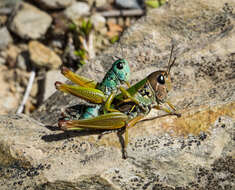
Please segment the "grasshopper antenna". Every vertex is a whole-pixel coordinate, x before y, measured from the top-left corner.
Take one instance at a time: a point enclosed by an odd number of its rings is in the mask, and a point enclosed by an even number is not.
[[[122,58],[120,57],[115,55],[113,56],[112,56],[115,61],[115,59],[118,60]]]
[[[121,49],[121,53],[122,59],[124,57],[123,48],[122,44],[120,42]]]
[[[123,49],[121,44],[120,43],[121,48],[120,46],[121,52],[121,57],[120,57],[116,55],[112,56],[115,61],[116,58],[117,60],[122,59],[123,59]]]
[[[172,62],[171,62],[173,54],[174,45],[172,45],[170,57],[168,63],[167,76],[170,72],[170,70],[174,63],[175,63],[176,58],[175,56]]]

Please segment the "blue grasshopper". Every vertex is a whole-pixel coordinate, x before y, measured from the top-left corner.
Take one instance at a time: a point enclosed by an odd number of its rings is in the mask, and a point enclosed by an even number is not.
[[[112,99],[120,84],[126,83],[129,87],[130,86],[128,82],[130,75],[130,68],[128,62],[124,59],[119,59],[114,62],[112,66],[105,76],[101,83],[96,83],[96,82],[81,76],[77,75],[65,67],[62,68],[62,74],[67,78],[78,85],[74,86],[74,85],[63,84],[63,83],[57,81],[55,84],[56,88],[61,91],[72,94],[93,103],[98,104],[94,107],[87,107],[85,111],[80,118],[83,119],[87,119],[98,116],[100,114],[99,111],[103,104],[105,104],[104,112],[116,112],[118,111],[110,107],[110,99]]]

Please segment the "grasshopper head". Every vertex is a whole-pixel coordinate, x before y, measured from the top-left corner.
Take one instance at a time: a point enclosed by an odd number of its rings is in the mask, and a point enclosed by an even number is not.
[[[172,64],[171,61],[173,50],[173,45],[172,48],[170,58],[168,63],[168,67],[166,71],[157,71],[152,73],[148,76],[148,80],[151,86],[155,93],[156,98],[159,102],[163,102],[166,100],[167,96],[167,94],[171,89],[172,88],[171,83],[170,71],[172,66],[175,62],[176,58],[173,59]]]
[[[148,80],[151,86],[155,93],[156,98],[159,102],[163,102],[165,101],[167,97],[167,93],[171,90],[171,79],[169,74],[165,71],[157,71],[152,73],[148,76]]]
[[[115,61],[112,67],[112,71],[113,71],[120,82],[127,82],[129,80],[130,76],[130,68],[128,62],[124,59],[117,59],[119,60]]]

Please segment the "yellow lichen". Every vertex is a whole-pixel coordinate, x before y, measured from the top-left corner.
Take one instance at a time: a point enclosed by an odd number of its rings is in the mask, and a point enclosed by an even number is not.
[[[168,123],[164,123],[164,127],[166,130],[170,130],[175,132],[177,136],[182,135],[187,136],[188,134],[192,134],[197,135],[201,132],[205,132],[209,133],[209,129],[212,125],[219,117],[220,116],[229,116],[233,118],[235,118],[235,104],[233,101],[232,103],[210,107],[208,106],[201,106],[198,108],[193,109],[189,110],[184,110],[180,113],[183,115],[179,118],[175,118],[173,122],[169,125]]]

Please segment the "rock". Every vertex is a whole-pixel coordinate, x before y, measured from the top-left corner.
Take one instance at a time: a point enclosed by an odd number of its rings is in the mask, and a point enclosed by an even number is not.
[[[0,84],[1,88],[0,99],[0,114],[6,114],[13,113],[15,112],[18,105],[19,105],[20,99],[20,93],[15,93],[12,89],[15,85],[14,81],[16,80],[15,77],[15,71],[13,70],[9,70],[5,65],[1,65],[0,63]],[[1,163],[1,158],[0,161]],[[1,135],[1,131],[0,133]]]
[[[20,0],[1,0],[0,3],[0,11],[2,15],[10,15],[15,6],[16,6],[22,1]]]
[[[125,20],[125,26],[128,27],[131,25],[131,20],[128,16]]]
[[[1,0],[0,5],[0,7],[13,7],[21,1],[22,0]]]
[[[233,9],[235,5],[233,1],[195,0],[172,1],[158,9],[151,10],[147,16],[128,29],[121,38],[120,43],[108,49],[101,55],[84,66],[78,73],[94,80],[100,81],[110,66],[114,55],[124,57],[130,64],[132,71],[132,84],[156,70],[166,68],[172,44],[176,45],[173,54],[177,58],[176,63],[172,68],[171,72],[173,88],[169,95],[169,99],[183,116],[179,118],[172,116],[139,123],[129,130],[128,158],[123,161],[119,141],[116,134],[109,134],[98,140],[99,132],[59,132],[56,123],[61,113],[61,108],[73,106],[82,101],[78,98],[58,92],[45,101],[38,111],[33,114],[34,118],[42,122],[45,126],[24,115],[16,115],[0,116],[0,149],[1,155],[0,163],[1,169],[0,184],[3,189],[26,189],[27,185],[33,189],[152,189],[199,189],[203,190],[222,189],[234,189],[234,181],[235,163],[234,156],[235,80],[232,65],[234,61],[235,44],[231,43],[235,38],[235,21]],[[159,111],[152,111],[149,116],[163,114]]]
[[[117,20],[118,25],[122,26],[123,28],[124,24],[124,19],[122,17],[118,18],[118,22]]]
[[[117,24],[117,19],[115,18],[108,18],[107,20],[107,24]]]
[[[55,91],[56,93],[55,85],[54,85],[56,81],[58,81],[65,82],[66,80],[66,79],[61,73],[59,70],[51,70],[46,73],[45,82],[45,90],[44,90],[45,92],[43,97],[44,99],[45,100],[51,96]]]
[[[144,1],[142,0],[127,0],[129,1],[125,0],[115,0],[115,3],[118,7],[123,8],[134,9],[138,9],[142,7],[143,7],[144,3]]]
[[[46,13],[27,3],[21,3],[16,9],[10,20],[10,27],[11,31],[15,33],[21,37],[23,39],[37,39],[42,38],[47,31],[48,27],[49,28],[52,21],[52,18]]]
[[[59,68],[59,67],[62,63],[62,62],[59,56],[53,51],[39,42],[37,41],[31,41],[29,44],[29,48],[30,58],[36,67],[42,67],[51,69],[55,69]]]
[[[3,15],[0,15],[0,26],[2,26],[6,24],[7,20],[7,16]]]
[[[26,61],[24,57],[20,54],[19,56],[18,54],[17,61],[17,67],[23,70],[26,70],[27,68]]]
[[[67,18],[73,21],[75,21],[81,17],[81,16],[88,15],[89,13],[90,8],[88,4],[83,2],[78,2],[74,3],[65,10],[64,13]]]
[[[6,49],[8,45],[9,44],[13,42],[13,40],[11,36],[6,27],[2,27],[1,29],[0,27],[0,50]]]
[[[0,55],[0,65],[4,65],[6,62],[6,60],[2,57]]]
[[[48,9],[60,9],[65,8],[71,5],[74,1],[75,0],[49,0],[51,1],[45,0],[33,0],[38,3],[43,7],[47,8]]]
[[[13,44],[9,45],[9,46],[7,50],[7,63],[10,68],[11,68],[15,67],[17,59],[17,56],[20,54],[21,50],[18,46],[16,46]]]
[[[107,6],[108,3],[107,0],[97,0],[95,1],[96,3],[96,7],[99,8]]]
[[[53,36],[66,36],[67,30],[68,32],[68,27],[70,22],[64,15],[63,13],[59,12],[60,13],[56,13],[52,14],[53,20]]]
[[[105,29],[106,19],[104,17],[99,14],[95,14],[90,17],[92,18],[90,18],[93,25],[96,31],[99,31],[103,29],[104,27]]]
[[[17,56],[17,67],[23,70],[27,70],[27,68],[30,68],[30,60],[28,52],[23,52]]]

